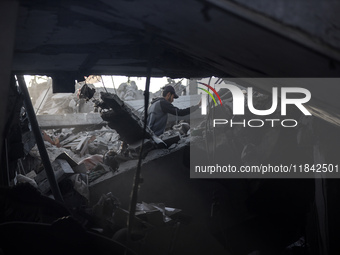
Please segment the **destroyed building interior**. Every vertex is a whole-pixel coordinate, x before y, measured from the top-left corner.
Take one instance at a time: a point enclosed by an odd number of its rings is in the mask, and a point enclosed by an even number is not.
[[[212,157],[221,157],[234,166],[269,164],[339,164],[340,152],[340,62],[340,3],[332,0],[315,1],[249,0],[161,0],[108,0],[92,1],[0,0],[0,118],[0,164],[0,254],[226,254],[231,255],[308,254],[315,255],[340,254],[340,177],[332,178],[190,178],[190,154],[202,155],[198,162],[211,162]],[[307,82],[312,98],[305,106],[313,115],[307,118],[299,109],[288,110],[286,118],[300,121],[296,128],[270,127],[269,123],[260,128],[220,125],[214,130],[215,119],[230,119],[241,122],[239,116],[233,116],[231,92],[222,88],[207,104],[207,113],[202,117],[200,110],[183,117],[169,116],[165,132],[157,137],[146,124],[149,102],[162,94],[161,88],[149,92],[155,77],[166,77],[163,85],[170,84],[179,96],[173,103],[177,108],[185,108],[201,102],[197,87],[200,83],[210,87],[228,83],[237,84],[246,98],[251,97],[255,109],[268,109],[274,93],[270,78],[281,78],[278,87],[303,87],[295,81]],[[129,77],[145,77],[144,88],[137,86],[137,80]],[[114,76],[126,76],[126,82],[114,84]],[[257,116],[256,121],[264,123],[266,116]],[[112,80],[113,87],[104,82],[105,77]],[[271,116],[278,117],[279,108]],[[245,87],[255,88],[250,93]],[[251,114],[246,111],[245,116],[250,118]]]

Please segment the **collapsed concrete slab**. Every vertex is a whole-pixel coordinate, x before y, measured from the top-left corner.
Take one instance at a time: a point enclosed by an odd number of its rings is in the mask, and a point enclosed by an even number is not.
[[[77,113],[73,114],[53,115],[37,115],[37,118],[39,125],[42,129],[63,128],[69,127],[88,126],[100,124],[104,125],[106,124],[102,119],[99,113]]]
[[[108,122],[109,127],[116,130],[119,134],[122,140],[130,144],[135,143],[145,138],[148,139],[152,138],[153,135],[151,131],[147,128],[145,137],[143,137],[143,124],[141,120],[137,115],[133,113],[132,109],[125,104],[117,95],[109,93],[101,92],[101,98],[104,102],[99,104],[100,108],[107,110],[102,112],[102,116],[103,120]]]

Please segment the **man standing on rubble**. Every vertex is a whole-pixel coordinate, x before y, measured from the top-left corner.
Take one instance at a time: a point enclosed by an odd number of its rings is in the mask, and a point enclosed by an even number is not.
[[[159,136],[164,132],[167,122],[168,117],[168,113],[173,115],[182,116],[188,115],[192,111],[196,111],[201,104],[201,102],[194,106],[183,109],[180,109],[174,106],[172,103],[174,99],[178,98],[178,96],[175,92],[175,90],[170,84],[164,87],[162,94],[162,97],[156,98],[153,99],[149,108],[149,112],[148,119],[147,123],[149,128],[153,131],[155,135]]]

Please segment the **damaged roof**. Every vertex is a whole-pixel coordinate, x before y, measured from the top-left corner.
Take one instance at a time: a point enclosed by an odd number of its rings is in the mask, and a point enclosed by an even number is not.
[[[229,1],[215,0],[159,1],[155,0],[131,1],[124,0],[114,1],[105,0],[97,1],[54,1],[33,0],[20,2],[18,13],[13,65],[12,70],[18,74],[45,74],[60,80],[59,85],[61,91],[73,87],[74,81],[65,85],[62,81],[80,80],[86,74],[115,74],[131,76],[146,76],[148,61],[152,67],[152,76],[186,77],[204,77],[208,76],[235,77],[338,77],[340,73],[340,51],[338,19],[340,3],[333,1],[295,1],[263,0],[259,1],[241,0]]]

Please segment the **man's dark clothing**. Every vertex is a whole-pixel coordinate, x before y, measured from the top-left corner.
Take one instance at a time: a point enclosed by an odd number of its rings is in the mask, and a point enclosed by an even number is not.
[[[180,109],[174,106],[164,98],[160,97],[161,98],[156,98],[152,100],[151,104],[148,111],[148,124],[149,128],[153,131],[156,136],[160,135],[164,132],[167,122],[168,117],[168,113],[174,115],[180,116],[184,116],[190,114],[190,111],[194,111],[198,109],[199,107],[198,105],[190,107],[184,109]]]

